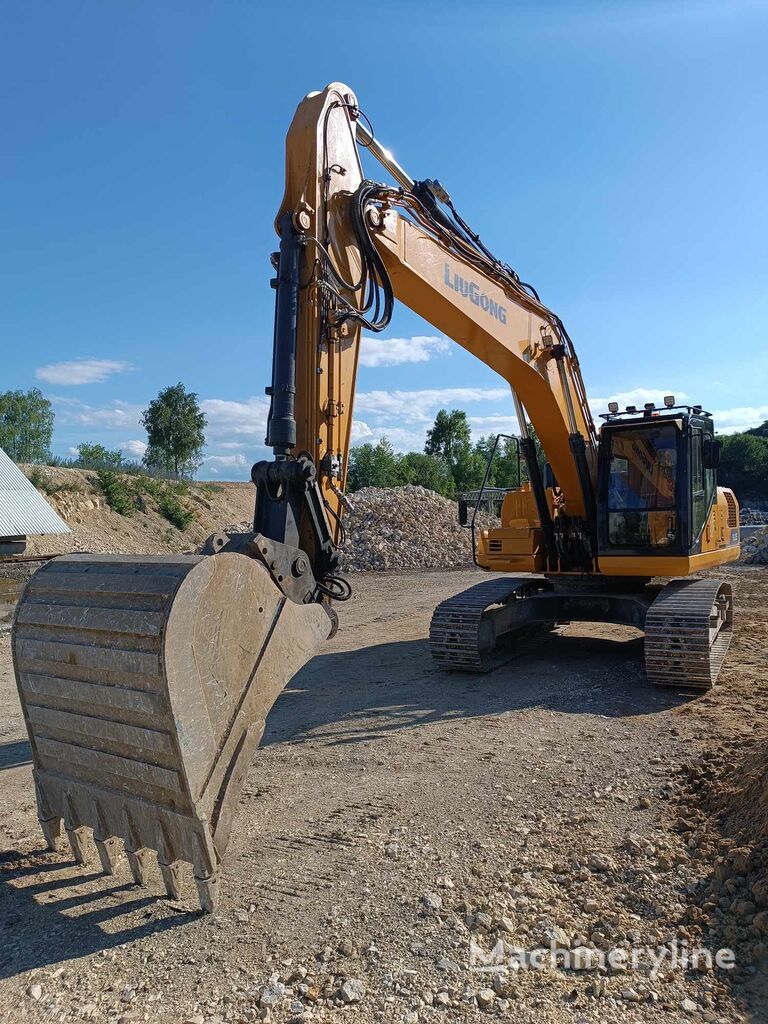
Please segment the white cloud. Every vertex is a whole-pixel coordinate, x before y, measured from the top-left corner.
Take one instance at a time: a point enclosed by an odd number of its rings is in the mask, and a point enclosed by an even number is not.
[[[646,403],[652,402],[658,406],[662,406],[664,397],[672,394],[678,404],[687,404],[690,400],[689,395],[683,391],[672,388],[662,389],[636,388],[632,390],[610,394],[606,397],[589,398],[589,405],[595,418],[608,411],[608,403],[615,400],[622,411],[628,406],[633,405],[640,408]]]
[[[358,444],[369,443],[375,445],[383,438],[387,439],[392,445],[396,451],[404,452],[409,451],[421,451],[424,446],[426,434],[426,427],[415,427],[411,429],[400,427],[389,423],[372,426],[362,421],[353,421],[352,444]]]
[[[263,445],[269,408],[269,399],[260,397],[252,397],[243,402],[213,398],[203,400],[200,404],[208,422],[206,434],[211,440],[229,445],[241,443],[233,440],[233,436],[247,438],[251,443]]]
[[[469,416],[468,418],[474,439],[489,434],[519,434],[519,424],[515,415],[493,415],[491,416]]]
[[[377,390],[358,394],[355,401],[355,411],[376,416],[396,417],[409,422],[430,422],[441,407],[452,408],[462,408],[466,404],[483,401],[489,402],[507,400],[511,401],[509,387],[489,388],[465,388],[426,389],[410,391],[397,390],[391,391]]]
[[[450,353],[453,344],[447,339],[437,336],[416,336],[409,338],[395,338],[385,339],[362,336],[359,364],[366,367],[384,367],[412,363],[419,363],[428,361],[435,356]]]
[[[72,386],[102,382],[112,375],[129,371],[133,369],[132,365],[128,362],[120,360],[105,360],[88,358],[49,364],[36,369],[35,374],[36,378],[52,384],[63,386]]]
[[[730,433],[747,430],[760,425],[768,418],[768,405],[757,407],[739,407],[727,410],[713,410],[713,415],[716,431],[720,433]]]
[[[142,458],[146,451],[147,446],[145,442],[139,439],[133,439],[121,443],[119,447],[124,456],[139,460]]]
[[[111,429],[132,430],[140,425],[143,406],[115,399],[110,405],[103,407],[93,407],[76,399],[58,396],[53,396],[51,400],[56,408],[57,422],[66,425]]]
[[[233,455],[216,455],[206,456],[204,461],[210,468],[219,467],[238,467],[247,465],[247,460],[243,454],[238,453]]]

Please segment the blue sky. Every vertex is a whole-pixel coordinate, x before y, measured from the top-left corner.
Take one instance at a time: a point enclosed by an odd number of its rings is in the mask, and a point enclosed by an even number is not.
[[[768,207],[764,195],[768,156],[768,3],[763,0],[669,0],[665,2],[438,3],[324,4],[73,0],[62,2],[0,4],[0,78],[2,190],[0,268],[1,389],[40,386],[56,408],[55,453],[88,439],[140,454],[139,412],[161,387],[180,380],[199,394],[209,419],[206,477],[244,478],[262,447],[273,312],[268,255],[276,245],[272,223],[282,192],[284,134],[303,94],[339,79],[354,89],[378,136],[414,178],[440,177],[464,216],[493,250],[529,280],[569,326],[595,406],[672,392],[715,410],[722,431],[749,427],[768,417]],[[476,434],[514,427],[507,390],[490,371],[400,306],[385,337],[392,345],[365,345],[356,406],[356,438],[374,440],[385,433],[401,448],[419,447],[439,406],[466,408]]]

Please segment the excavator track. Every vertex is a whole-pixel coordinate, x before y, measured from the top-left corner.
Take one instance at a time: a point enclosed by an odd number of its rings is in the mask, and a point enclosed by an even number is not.
[[[648,681],[654,684],[708,690],[714,685],[720,671],[731,641],[733,610],[731,585],[718,580],[674,580],[663,588],[648,610],[645,623],[645,664]]]
[[[321,605],[298,605],[284,598],[261,564],[244,555],[227,553],[208,556],[65,556],[52,560],[29,580],[18,606],[11,636],[17,684],[31,744],[39,821],[49,848],[58,849],[63,825],[74,859],[83,865],[90,859],[92,835],[103,871],[112,874],[124,849],[135,883],[147,885],[154,852],[168,896],[179,897],[183,863],[191,863],[202,909],[210,911],[216,906],[221,865],[243,781],[264,728],[267,713],[288,679],[307,661],[330,632],[331,621]]]
[[[472,672],[487,672],[529,650],[535,640],[551,629],[551,623],[538,623],[521,627],[497,637],[494,625],[493,608],[523,599],[542,589],[548,589],[547,581],[542,577],[528,575],[485,581],[442,602],[435,610],[430,623],[429,642],[434,661],[441,669]]]

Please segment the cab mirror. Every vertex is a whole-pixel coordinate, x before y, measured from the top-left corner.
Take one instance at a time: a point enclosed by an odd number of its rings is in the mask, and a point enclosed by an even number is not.
[[[710,438],[705,438],[703,444],[702,459],[704,468],[714,470],[718,468],[720,464],[720,458],[722,445],[721,441]]]
[[[461,527],[466,527],[468,523],[468,505],[465,498],[461,497],[458,502],[458,521]]]

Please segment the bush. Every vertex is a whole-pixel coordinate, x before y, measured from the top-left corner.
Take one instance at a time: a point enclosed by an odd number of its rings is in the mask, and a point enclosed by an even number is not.
[[[25,473],[28,479],[38,491],[48,493],[48,489],[49,483],[45,476],[39,468],[35,466]]]
[[[123,465],[122,453],[118,450],[110,450],[102,445],[83,442],[78,447],[77,465],[82,468],[89,469],[110,469],[114,470],[121,469]]]
[[[67,482],[55,483],[50,479],[36,466],[26,472],[26,476],[36,489],[48,496],[63,492],[71,492],[80,493],[84,490],[78,483],[72,482]]]
[[[96,472],[98,483],[107,503],[111,509],[119,514],[127,516],[132,514],[136,509],[136,497],[120,474],[113,470],[101,469]]]
[[[166,488],[160,497],[158,503],[158,508],[161,514],[178,529],[182,531],[186,529],[195,518],[194,512],[183,505],[179,500],[178,496],[170,488]]]

